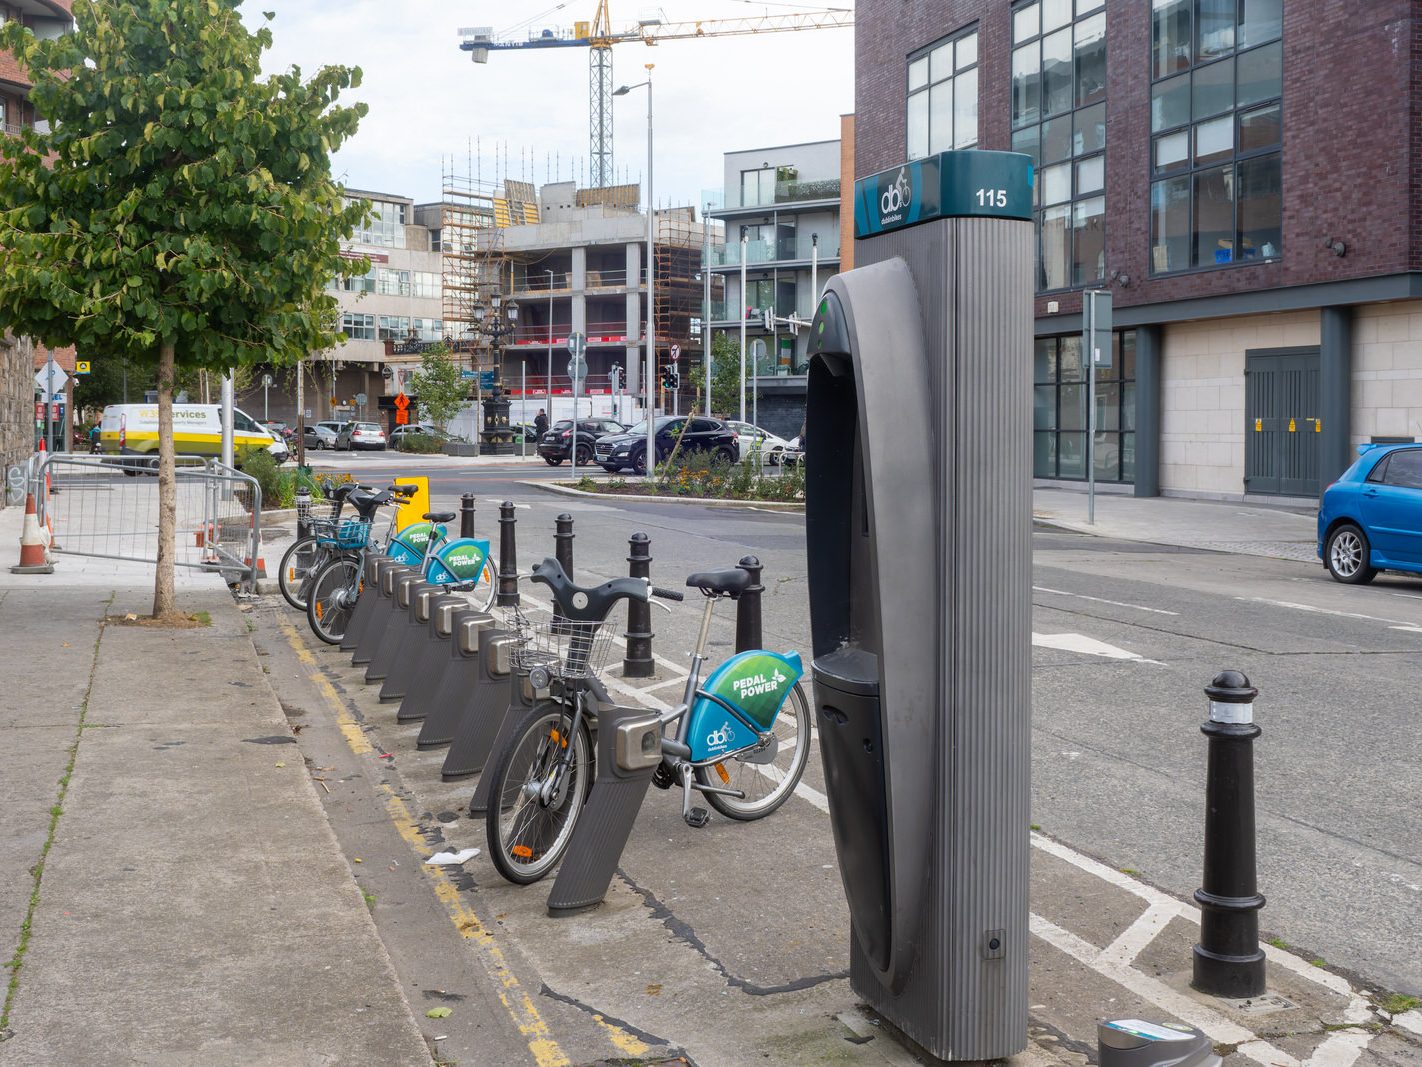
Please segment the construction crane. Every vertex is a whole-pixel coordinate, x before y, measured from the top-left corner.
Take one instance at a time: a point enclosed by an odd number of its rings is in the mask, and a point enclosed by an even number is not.
[[[581,47],[590,49],[590,122],[589,126],[590,186],[601,187],[613,184],[612,68],[612,45],[633,42],[654,46],[664,41],[817,29],[853,27],[852,9],[818,9],[785,14],[675,22],[669,22],[659,17],[643,17],[631,26],[613,29],[607,0],[598,0],[597,10],[591,22],[575,22],[572,30],[539,29],[522,38],[513,33],[495,35],[489,27],[461,28],[461,49],[470,52],[474,63],[486,64],[491,51]]]

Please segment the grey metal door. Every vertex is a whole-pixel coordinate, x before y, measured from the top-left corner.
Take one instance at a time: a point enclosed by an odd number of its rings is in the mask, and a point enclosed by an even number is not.
[[[1246,408],[1245,489],[1250,493],[1310,497],[1319,493],[1319,461],[1321,424],[1319,418],[1319,353],[1317,348],[1246,352]]]

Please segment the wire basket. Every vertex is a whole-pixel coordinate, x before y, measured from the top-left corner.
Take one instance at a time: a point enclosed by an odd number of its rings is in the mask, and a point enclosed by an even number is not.
[[[317,499],[313,497],[303,495],[296,498],[297,521],[301,525],[306,525],[321,521],[330,521],[337,518],[341,509],[341,501],[325,498]]]
[[[372,525],[370,521],[361,519],[348,519],[337,522],[330,520],[314,520],[313,531],[320,544],[332,544],[343,550],[361,549],[367,546]]]
[[[605,665],[611,644],[611,634],[601,621],[592,622],[568,619],[555,613],[550,619],[533,620],[516,606],[510,614],[509,624],[516,634],[517,644],[513,657],[513,668],[520,673],[529,674],[539,669],[546,670],[550,678],[581,679],[600,673]]]

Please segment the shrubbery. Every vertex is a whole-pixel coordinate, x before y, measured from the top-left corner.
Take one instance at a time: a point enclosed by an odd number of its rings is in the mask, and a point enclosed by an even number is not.
[[[400,451],[417,454],[437,454],[443,451],[443,441],[436,436],[422,433],[415,433],[402,436],[400,443]]]

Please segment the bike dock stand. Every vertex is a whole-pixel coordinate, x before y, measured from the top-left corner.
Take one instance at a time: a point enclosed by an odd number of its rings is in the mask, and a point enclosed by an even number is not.
[[[381,637],[368,666],[364,678],[366,685],[385,680],[394,665],[400,648],[400,638],[406,615],[417,593],[426,588],[434,589],[438,587],[424,581],[423,576],[417,571],[396,577],[390,608]]]
[[[396,580],[402,576],[418,573],[416,569],[392,560],[385,560],[386,566],[379,569],[379,582],[375,591],[378,595],[372,598],[371,613],[351,657],[352,667],[370,664],[379,646],[394,608],[394,593]]]
[[[370,592],[358,598],[356,608],[339,645],[342,652],[353,653],[357,647],[361,636],[375,610],[381,570],[397,564],[392,560],[371,554],[366,556],[364,563],[363,584],[362,593]]]
[[[492,754],[501,750],[517,727],[537,702],[547,698],[549,694],[547,689],[535,690],[527,674],[516,670],[509,673],[506,706],[501,716],[497,714],[489,716],[483,727],[491,733],[491,739],[480,757],[481,764],[485,763]],[[487,809],[488,795],[492,787],[491,779],[487,776],[482,776],[469,805],[469,814],[473,817],[484,815]]]
[[[438,685],[427,705],[421,730],[416,740],[419,750],[447,746],[452,740],[455,728],[475,692],[480,668],[479,648],[494,627],[494,617],[487,612],[472,608],[461,608],[454,611],[448,620],[451,638],[448,657],[439,675]]]
[[[425,719],[443,681],[446,666],[451,656],[450,645],[445,642],[452,643],[455,615],[462,609],[468,609],[468,602],[462,597],[452,594],[438,597],[432,603],[427,628],[427,641],[419,646],[415,673],[397,712],[397,722],[407,722]]]
[[[477,680],[454,731],[454,735],[441,770],[442,779],[448,781],[466,778],[482,770],[493,748],[495,736],[502,733],[503,725],[510,717],[510,679],[517,638],[511,631],[492,630],[483,635],[478,652],[479,668]]]
[[[639,708],[607,707],[600,710],[596,777],[574,829],[547,902],[549,916],[558,917],[572,916],[603,902],[641,807],[654,772],[661,760],[661,725],[659,716]]]
[[[397,622],[387,633],[387,640],[398,642],[399,646],[395,659],[380,690],[379,699],[381,703],[401,702],[416,678],[430,630],[429,623],[436,603],[454,601],[462,605],[465,600],[443,591],[443,587],[437,585],[430,587],[420,587],[411,600],[403,629]]]

